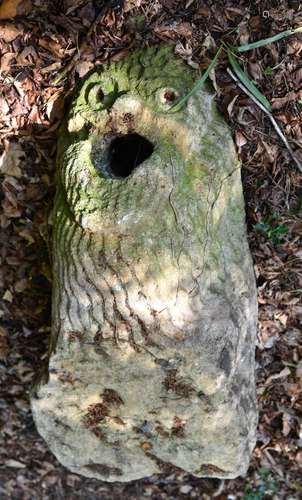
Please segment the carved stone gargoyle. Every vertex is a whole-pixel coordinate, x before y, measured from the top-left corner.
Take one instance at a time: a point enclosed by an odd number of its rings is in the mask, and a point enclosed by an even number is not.
[[[60,133],[57,166],[57,190],[54,209],[52,326],[48,378],[39,384],[32,399],[32,410],[38,430],[60,462],[73,472],[108,481],[128,481],[159,473],[166,462],[199,477],[233,478],[246,472],[254,445],[257,414],[255,402],[254,357],[257,310],[254,274],[246,233],[240,169],[230,131],[216,110],[212,94],[208,89],[197,90],[181,108],[172,105],[190,91],[199,75],[175,56],[169,45],[134,52],[125,60],[105,65],[84,80]]]

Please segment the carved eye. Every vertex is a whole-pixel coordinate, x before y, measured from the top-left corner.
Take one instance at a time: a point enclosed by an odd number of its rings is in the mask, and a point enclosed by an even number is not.
[[[98,102],[102,102],[104,99],[104,93],[101,87],[102,86],[98,86],[97,90],[96,91],[96,101]]]
[[[119,89],[117,81],[113,80],[107,81],[102,83],[102,84],[95,82],[87,86],[85,93],[85,99],[87,104],[93,108],[98,105],[98,109],[110,109],[117,99],[126,93],[127,91]]]
[[[158,99],[160,103],[164,108],[168,108],[174,104],[176,103],[180,96],[179,92],[173,88],[167,87],[162,89],[161,89],[158,94]]]
[[[93,106],[93,105],[103,102],[104,98],[104,93],[100,84],[92,84],[87,87],[85,94],[85,99],[87,103]]]
[[[176,95],[174,91],[169,89],[167,89],[164,93],[164,98],[166,102],[170,102],[173,103],[176,99]]]

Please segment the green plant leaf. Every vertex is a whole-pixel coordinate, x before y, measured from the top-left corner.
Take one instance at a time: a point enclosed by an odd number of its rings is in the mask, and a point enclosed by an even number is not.
[[[286,38],[290,36],[299,30],[299,28],[296,30],[291,29],[282,32],[276,35],[251,43],[242,45],[236,48],[238,52],[243,52],[257,48],[270,44],[282,39]]]
[[[271,76],[273,74],[274,70],[275,69],[269,66],[267,67],[263,70],[263,74],[266,76]]]
[[[243,84],[253,95],[270,113],[272,111],[272,107],[270,103],[267,99],[258,89],[248,77],[241,67],[231,51],[228,49],[228,58],[233,70],[239,79]]]
[[[173,111],[174,112],[179,111],[191,96],[198,90],[203,86],[208,77],[211,70],[212,70],[216,63],[219,57],[222,50],[221,46],[217,51],[213,59],[208,67],[200,79],[199,79],[188,93],[171,106],[167,112]]]
[[[253,225],[253,229],[258,232],[262,233],[268,239],[273,243],[276,244],[280,243],[284,238],[284,237],[288,232],[288,228],[285,224],[281,224],[273,225],[273,221],[269,222],[264,220]]]

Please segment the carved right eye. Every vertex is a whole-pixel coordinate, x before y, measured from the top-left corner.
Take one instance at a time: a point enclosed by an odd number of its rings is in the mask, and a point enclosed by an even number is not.
[[[176,99],[177,98],[176,94],[173,90],[169,89],[167,89],[164,93],[163,97],[166,102],[169,103],[173,103]]]
[[[158,101],[161,106],[164,110],[169,108],[176,103],[180,96],[179,92],[175,89],[171,87],[166,87],[161,89],[160,89],[157,95]]]

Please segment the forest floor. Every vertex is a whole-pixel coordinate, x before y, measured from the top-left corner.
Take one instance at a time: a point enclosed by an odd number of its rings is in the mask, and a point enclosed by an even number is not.
[[[94,1],[86,0],[7,0],[0,2],[0,174],[1,178],[0,317],[0,499],[7,499],[168,499],[177,498],[258,500],[268,498],[295,500],[302,497],[302,347],[301,342],[302,292],[302,196],[301,173],[273,128],[269,119],[247,95],[242,92],[227,73],[228,59],[223,54],[211,77],[216,91],[218,108],[231,127],[241,161],[250,248],[253,256],[259,294],[259,324],[257,346],[257,390],[260,418],[256,445],[247,477],[228,481],[199,479],[172,469],[167,474],[125,484],[109,484],[83,478],[69,472],[58,463],[36,431],[29,406],[29,388],[46,354],[50,323],[51,276],[46,243],[47,222],[54,192],[54,165],[57,131],[76,84],[92,67],[111,58],[120,59],[134,48],[169,41],[175,44],[175,52],[189,64],[204,71],[222,43],[236,46],[270,36],[302,24],[302,9],[300,0],[235,1],[163,0]],[[297,34],[275,43],[240,54],[241,64],[273,106],[273,112],[302,164],[302,34]],[[15,17],[17,6],[23,15]]]

